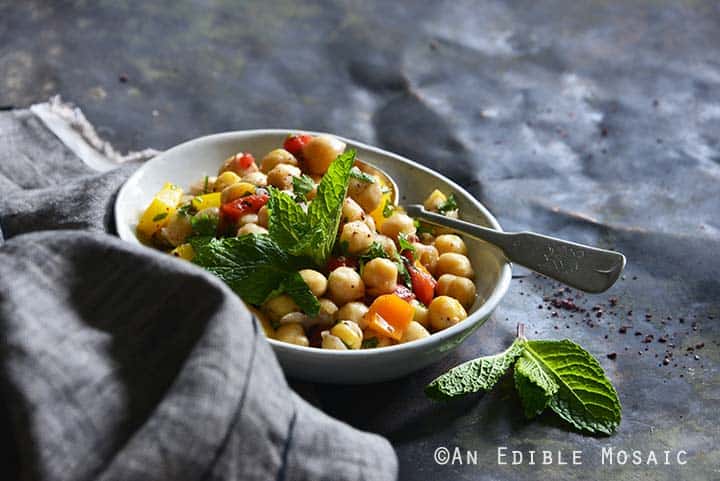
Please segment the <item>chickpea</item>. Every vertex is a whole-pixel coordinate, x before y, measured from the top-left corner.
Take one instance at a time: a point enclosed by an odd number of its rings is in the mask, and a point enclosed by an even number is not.
[[[438,236],[435,240],[434,245],[440,254],[451,253],[456,253],[458,254],[467,255],[467,248],[463,240],[458,236],[454,234],[444,234]]]
[[[364,265],[362,275],[362,279],[365,284],[367,289],[374,295],[388,294],[393,292],[397,285],[398,270],[396,264],[388,259],[382,258],[374,258]]]
[[[340,242],[347,242],[347,249],[350,254],[359,254],[366,251],[374,241],[374,235],[366,224],[362,221],[353,221],[344,225],[340,236]]]
[[[314,320],[317,324],[331,324],[333,321],[338,310],[337,306],[332,300],[325,298],[319,299],[320,308],[318,314]]]
[[[275,330],[267,315],[259,310],[253,306],[247,305],[248,310],[256,317],[260,324],[266,337],[269,338],[275,338]]]
[[[327,280],[325,276],[321,273],[315,270],[309,269],[305,269],[298,272],[312,293],[318,298],[324,295],[327,289]]]
[[[227,187],[234,184],[241,182],[241,178],[235,172],[226,171],[219,175],[216,180],[213,187],[215,192],[221,192]]]
[[[461,303],[458,300],[448,296],[440,295],[433,300],[428,308],[428,315],[430,324],[434,330],[438,331],[454,325],[467,318],[467,314]]]
[[[414,341],[431,336],[425,327],[421,324],[415,321],[411,321],[407,327],[400,342],[403,343]]]
[[[254,223],[248,223],[239,228],[236,235],[241,236],[249,234],[267,234],[269,231],[265,228]]]
[[[465,255],[454,253],[445,253],[440,255],[436,266],[436,275],[441,276],[444,274],[452,274],[463,277],[472,278],[474,277],[474,272],[469,259]]]
[[[328,331],[322,331],[321,335],[322,339],[321,347],[324,349],[341,350],[348,350],[347,346],[344,344],[340,338],[332,334]]]
[[[351,222],[365,219],[365,213],[360,205],[351,198],[350,197],[346,197],[343,202],[342,215],[343,222]]]
[[[451,274],[444,274],[438,279],[437,284],[436,291],[438,295],[444,295],[452,297],[458,300],[465,308],[469,308],[474,303],[476,294],[476,286],[469,278],[461,277]]]
[[[190,192],[194,195],[199,195],[203,194],[207,192],[215,192],[214,187],[217,177],[215,176],[207,176],[191,184],[190,188]]]
[[[287,164],[279,164],[267,173],[267,183],[282,190],[290,190],[293,186],[293,177],[300,177],[302,174],[301,170],[297,167]]]
[[[383,222],[380,228],[381,233],[397,241],[400,232],[407,235],[416,233],[416,228],[413,219],[404,213],[395,212]]]
[[[374,218],[371,216],[366,216],[364,220],[365,223],[373,234],[377,233],[376,232],[376,226]]]
[[[256,185],[243,181],[225,187],[222,191],[221,196],[221,203],[224,204],[230,202],[247,195],[255,193]]]
[[[382,192],[378,181],[370,183],[353,177],[351,177],[348,186],[348,195],[354,200],[367,212],[372,212],[379,206],[382,200]]]
[[[364,317],[370,308],[361,302],[349,302],[341,307],[335,314],[335,320],[341,321],[342,320],[349,320],[358,324],[362,330],[367,327],[367,322]]]
[[[414,309],[414,313],[413,320],[421,324],[426,328],[430,328],[429,315],[428,317],[429,312],[428,308],[418,301],[412,299],[411,304]]]
[[[308,316],[302,312],[297,311],[295,312],[291,312],[285,315],[279,320],[279,324],[289,324],[294,323],[303,325],[304,328],[308,322]]]
[[[273,322],[277,322],[288,313],[300,311],[300,309],[290,296],[286,294],[282,294],[265,302],[263,306],[263,310]]]
[[[222,175],[225,172],[231,172],[235,173],[241,177],[253,172],[257,172],[258,168],[256,163],[253,158],[252,161],[246,168],[241,166],[243,163],[241,159],[247,155],[252,155],[243,152],[239,152],[225,160],[219,171],[218,175]]]
[[[330,331],[331,334],[337,337],[350,349],[358,349],[361,347],[363,336],[363,332],[357,323],[347,320],[342,320],[333,326]]]
[[[190,217],[176,211],[176,212],[171,215],[166,226],[162,228],[161,232],[164,237],[171,245],[175,247],[183,243],[188,236],[192,233],[192,226],[190,222]]]
[[[313,138],[302,149],[305,170],[312,174],[324,174],[327,170],[329,166],[335,159],[339,155],[345,150],[346,144],[333,136],[325,135],[320,135]]]
[[[257,186],[263,187],[267,186],[267,177],[264,173],[260,172],[252,172],[242,177],[242,181],[253,184]]]
[[[297,166],[298,162],[294,155],[284,149],[280,148],[270,151],[261,161],[261,172],[267,174],[275,167],[280,164],[285,164]]]
[[[309,341],[301,324],[295,323],[288,323],[280,326],[275,333],[275,338],[280,341],[301,346],[308,347],[309,345]]]
[[[258,225],[259,225],[266,228],[268,227],[269,217],[269,210],[266,204],[259,209],[257,216],[258,214]]]
[[[436,189],[424,200],[424,208],[429,211],[436,212],[438,211],[440,206],[444,204],[447,200],[447,196],[437,189]]]
[[[397,254],[397,248],[394,241],[390,238],[381,234],[377,234],[375,240],[376,242],[380,243],[384,251],[388,256],[393,257]]]
[[[365,286],[359,274],[351,268],[343,266],[336,269],[331,272],[328,278],[328,289],[330,298],[340,305],[363,298],[365,294]]]
[[[250,214],[245,214],[240,217],[237,222],[238,227],[239,226],[243,226],[250,223],[257,224],[258,222],[258,216],[257,214],[249,213]]]
[[[438,249],[431,245],[427,245],[417,242],[413,243],[416,252],[415,257],[430,273],[434,275],[436,271],[436,268],[439,257]]]

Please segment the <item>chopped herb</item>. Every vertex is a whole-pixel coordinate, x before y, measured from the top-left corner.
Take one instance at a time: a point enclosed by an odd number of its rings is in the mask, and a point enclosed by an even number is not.
[[[438,208],[438,212],[444,214],[453,211],[458,210],[458,206],[454,194],[450,194],[447,198],[447,200],[441,204]]]
[[[417,219],[414,219],[414,224],[416,228],[416,233],[419,235],[425,234],[429,234],[433,235],[434,231],[432,227],[426,224],[422,223]]]
[[[205,194],[209,192],[208,190],[209,184],[209,176],[206,175],[204,178],[204,182],[203,193]]]
[[[363,340],[361,346],[362,349],[374,348],[378,347],[379,342],[377,337],[374,337]]]
[[[195,209],[191,202],[188,203],[178,208],[177,211],[179,215],[188,216],[194,215]]]
[[[312,178],[304,174],[299,177],[293,177],[293,191],[295,195],[295,202],[305,202],[307,199],[307,194],[315,188],[315,184]]]
[[[336,243],[336,250],[338,254],[338,256],[347,256],[348,254],[349,246],[349,242],[346,240],[342,240]]]
[[[377,241],[374,241],[367,250],[361,257],[366,259],[370,260],[377,257],[387,257],[387,255],[382,244]]]
[[[190,219],[192,230],[192,235],[199,236],[213,236],[216,234],[219,220],[218,216],[212,214],[208,212],[197,214]]]
[[[402,233],[401,232],[398,236],[398,241],[400,249],[401,252],[407,250],[412,251],[410,252],[415,253],[415,248],[412,244],[412,243],[408,241],[407,236],[406,234]]]
[[[357,168],[353,168],[350,172],[350,177],[354,178],[363,182],[370,183],[375,183],[375,178],[372,176],[366,173],[361,171]]]
[[[376,241],[374,241],[365,253],[359,257],[359,268],[361,275],[365,264],[375,258],[385,258],[391,260],[396,264],[399,276],[403,279],[406,286],[412,289],[412,283],[411,276],[404,263],[404,258],[398,254],[390,255],[385,251],[383,245]]]
[[[411,275],[406,266],[405,263],[400,256],[396,256],[394,260],[398,268],[398,275],[402,277],[406,286],[412,290],[413,287]]]
[[[166,212],[158,214],[157,215],[153,217],[152,221],[154,222],[158,222],[164,219],[168,216],[168,213]]]
[[[383,209],[382,213],[384,218],[388,218],[389,217],[394,213],[395,207],[392,203],[390,199],[387,199],[383,208]]]

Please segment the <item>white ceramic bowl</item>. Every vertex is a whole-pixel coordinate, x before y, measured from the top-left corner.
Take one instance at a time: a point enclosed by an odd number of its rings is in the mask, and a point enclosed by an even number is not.
[[[434,334],[428,338],[410,343],[369,350],[340,351],[301,347],[273,340],[269,340],[286,374],[291,377],[310,381],[345,384],[371,383],[397,378],[422,368],[440,359],[456,347],[489,317],[508,289],[511,277],[511,268],[499,250],[484,242],[466,238],[470,258],[475,269],[478,298],[469,311],[469,317],[457,325]],[[142,166],[130,177],[120,191],[115,204],[115,215],[118,234],[123,240],[139,243],[135,233],[135,227],[141,213],[164,183],[169,181],[184,187],[206,175],[215,175],[223,160],[239,151],[251,152],[257,159],[282,144],[285,137],[297,130],[250,130],[224,133],[203,137],[183,143],[159,155]],[[454,192],[459,206],[462,219],[501,230],[500,225],[485,207],[459,186],[443,176],[401,156],[348,139],[342,139],[352,148],[357,150],[359,158],[384,170],[395,180],[399,188],[401,204],[420,203],[435,187],[446,193]]]

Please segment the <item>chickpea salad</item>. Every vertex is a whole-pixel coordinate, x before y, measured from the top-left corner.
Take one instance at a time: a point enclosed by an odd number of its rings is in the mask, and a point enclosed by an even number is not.
[[[419,222],[392,203],[392,190],[383,178],[361,169],[354,150],[346,150],[346,144],[332,135],[289,135],[281,147],[268,152],[258,164],[251,153],[241,152],[223,161],[217,176],[204,176],[186,190],[167,182],[138,219],[137,237],[148,245],[197,264],[220,277],[250,306],[269,338],[301,346],[340,350],[378,348],[421,339],[463,321],[476,298],[473,269],[463,238]],[[459,211],[452,193],[430,192],[423,205],[428,210],[457,218]]]

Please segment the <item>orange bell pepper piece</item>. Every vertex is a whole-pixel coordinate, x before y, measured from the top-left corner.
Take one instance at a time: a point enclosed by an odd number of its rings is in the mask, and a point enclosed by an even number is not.
[[[395,294],[388,294],[377,297],[371,305],[365,316],[369,329],[399,341],[403,336],[404,332],[414,316],[414,308],[407,302]]]

